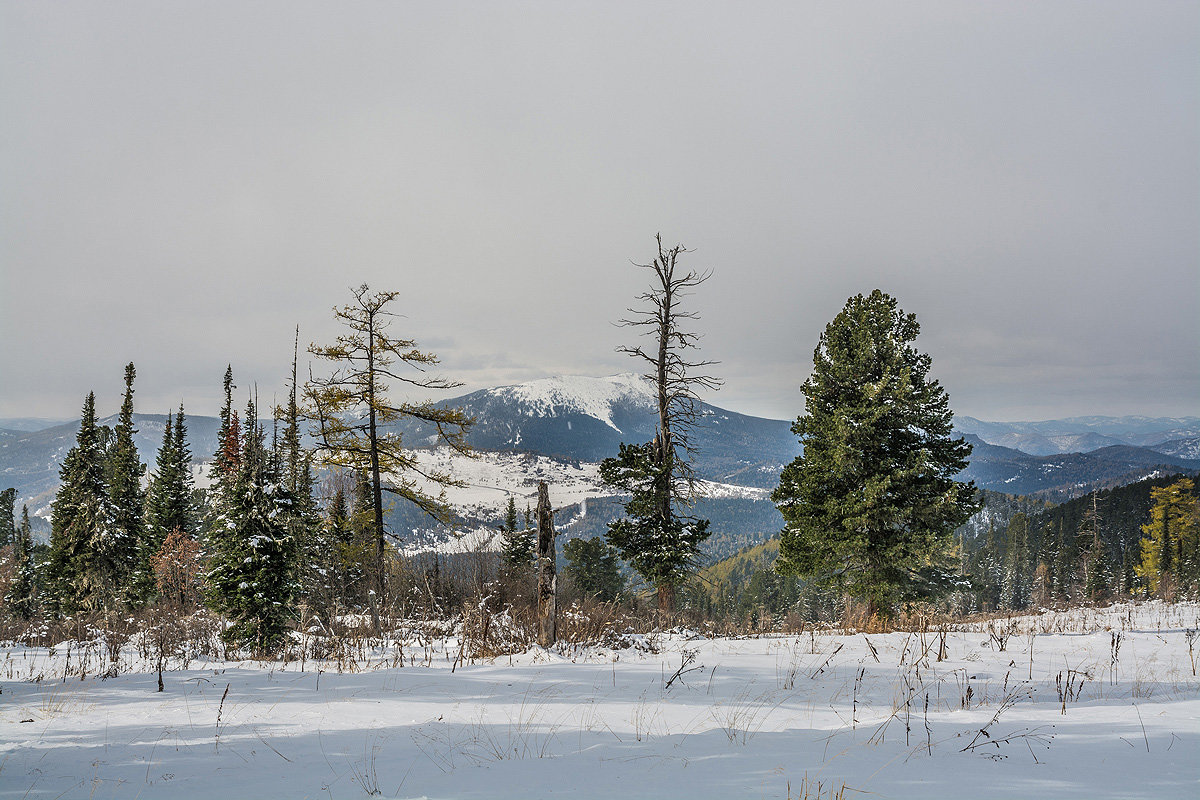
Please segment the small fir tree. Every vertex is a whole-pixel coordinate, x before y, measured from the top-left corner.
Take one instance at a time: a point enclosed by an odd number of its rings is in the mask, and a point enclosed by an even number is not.
[[[69,451],[60,470],[61,485],[52,504],[52,527],[48,570],[55,610],[69,615],[82,611],[92,611],[110,607],[115,599],[115,584],[110,561],[106,557],[114,527],[114,511],[105,478],[104,443],[107,437],[96,422],[94,393],[89,393],[85,400],[75,446]]]
[[[1023,609],[1028,606],[1030,593],[1028,517],[1023,513],[1017,513],[1010,521],[1005,534],[1005,551],[1002,587],[1000,603],[1001,607],[1009,609]]]
[[[196,529],[192,495],[193,489],[190,450],[187,443],[183,409],[182,404],[177,415],[169,414],[165,425],[163,441],[158,452],[146,499],[145,530],[139,554],[138,596],[144,601],[154,594],[154,576],[151,560],[161,549],[169,534],[178,528],[185,536],[192,537]]]
[[[625,589],[625,581],[620,571],[618,554],[615,548],[600,537],[588,539],[571,539],[564,544],[563,552],[567,562],[565,570],[580,591],[608,602],[615,602]]]
[[[503,528],[502,545],[502,559],[505,566],[511,569],[527,566],[534,560],[536,545],[536,531],[527,526],[523,529],[518,529],[518,514],[514,499],[510,494],[508,501]]]
[[[0,492],[0,548],[15,542],[17,532],[15,521],[15,510],[16,488],[8,488]]]
[[[232,502],[223,525],[213,531],[209,569],[206,576],[208,602],[212,608],[228,617],[233,624],[221,635],[230,646],[244,647],[257,654],[272,654],[281,643],[291,615],[290,603],[295,592],[294,573],[297,545],[292,499],[277,475],[270,470],[270,455],[266,449],[264,432],[260,426],[251,424],[246,432],[237,478],[233,485]],[[252,403],[246,414],[248,420],[256,419]]]
[[[145,497],[142,488],[142,478],[146,469],[140,458],[134,439],[137,430],[134,426],[133,384],[136,374],[134,363],[129,363],[125,369],[125,393],[107,456],[107,480],[114,517],[112,539],[109,555],[116,584],[127,599],[132,599],[136,592],[134,588],[139,562],[139,550],[143,543]]]
[[[37,569],[33,552],[32,529],[27,506],[23,506],[21,523],[16,527],[12,545],[15,564],[14,578],[3,598],[4,604],[17,617],[26,620],[32,618],[37,602],[36,596],[38,583]]]

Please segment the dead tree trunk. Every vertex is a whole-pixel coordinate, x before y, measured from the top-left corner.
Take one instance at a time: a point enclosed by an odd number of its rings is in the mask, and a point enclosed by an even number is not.
[[[539,480],[538,487],[537,524],[538,528],[538,643],[543,647],[550,647],[556,642],[556,566],[553,522],[547,483]]]

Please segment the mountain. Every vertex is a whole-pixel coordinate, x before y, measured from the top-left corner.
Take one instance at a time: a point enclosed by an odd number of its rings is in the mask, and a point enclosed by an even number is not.
[[[0,429],[11,432],[31,432],[41,430],[70,422],[70,420],[32,417],[18,417],[16,418],[0,418]]]
[[[955,429],[964,434],[973,434],[986,443],[1018,450],[1030,455],[1041,456],[1093,451],[1114,445],[1150,446],[1176,439],[1200,436],[1200,417],[1161,418],[1138,416],[1110,417],[1090,416],[1031,422],[989,422],[966,416],[955,418]]]
[[[1145,448],[1126,445],[1109,446],[1087,453],[1073,453],[1037,457],[1012,449],[990,444],[973,434],[964,436],[974,447],[969,466],[959,478],[974,480],[979,487],[1009,494],[1032,495],[1059,501],[1086,494],[1091,490],[1130,483],[1160,474],[1200,470],[1200,461],[1169,455]]]
[[[1194,460],[1200,460],[1200,435],[1178,439],[1174,439],[1154,445],[1150,449],[1165,455]]]
[[[601,378],[563,376],[482,390],[445,401],[438,405],[460,408],[477,421],[468,434],[468,442],[478,450],[538,453],[558,460],[596,462],[615,454],[620,443],[643,443],[652,440],[657,425],[656,402],[652,385],[639,375],[624,374]],[[801,452],[789,422],[748,416],[703,403],[699,404],[700,417],[692,438],[697,451],[696,470],[701,477],[720,482],[765,488],[774,487],[782,467]],[[396,426],[406,441],[418,447],[435,443],[437,430],[427,424],[407,421]]]
[[[15,487],[18,493],[17,509],[26,502],[32,513],[47,516],[49,502],[59,484],[58,470],[67,453],[75,444],[80,422],[76,420],[35,431],[0,430],[0,488]],[[134,438],[141,460],[152,468],[158,449],[162,442],[166,415],[134,414],[137,431]],[[195,461],[206,460],[215,450],[219,419],[214,417],[189,417],[185,412],[185,421],[188,431],[188,441]],[[99,420],[99,424],[111,427],[117,424],[117,415]]]

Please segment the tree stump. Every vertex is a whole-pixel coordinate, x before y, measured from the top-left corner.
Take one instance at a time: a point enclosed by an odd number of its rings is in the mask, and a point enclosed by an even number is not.
[[[556,566],[553,522],[547,483],[539,480],[537,514],[538,544],[537,570],[538,578],[537,598],[538,604],[538,643],[543,647],[550,647],[555,643],[557,634],[556,627]]]

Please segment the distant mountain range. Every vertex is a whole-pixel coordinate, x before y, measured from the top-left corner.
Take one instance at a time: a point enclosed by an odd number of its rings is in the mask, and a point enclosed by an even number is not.
[[[59,469],[67,453],[75,443],[81,421],[75,420],[33,430],[19,430],[0,428],[0,488],[15,487],[18,491],[18,512],[23,502],[29,505],[31,513],[47,516],[50,501],[59,484]],[[163,415],[134,414],[137,431],[135,442],[142,461],[152,470],[157,451],[161,444],[167,417]],[[195,461],[207,460],[215,450],[219,420],[214,417],[189,417],[184,414],[191,452]],[[117,423],[116,414],[97,421],[102,425],[113,426]]]
[[[1174,442],[1197,439],[1200,435],[1200,417],[1154,418],[1138,416],[1110,417],[1089,416],[1037,422],[987,422],[966,416],[955,418],[955,428],[965,434],[974,434],[985,442],[1018,450],[1031,455],[1041,456],[1095,451],[1107,447],[1121,445],[1146,447],[1170,454]],[[1200,453],[1193,451],[1192,458],[1200,457]]]
[[[636,375],[602,377],[558,377],[487,389],[445,401],[442,405],[460,407],[477,420],[467,438],[474,448],[495,453],[487,469],[463,467],[488,485],[463,499],[480,516],[485,507],[506,501],[506,482],[517,495],[526,495],[538,469],[543,477],[578,476],[580,467],[616,453],[619,443],[645,442],[653,438],[656,422],[654,395],[648,382]],[[970,465],[960,478],[974,480],[979,487],[1012,494],[1038,494],[1047,499],[1064,499],[1096,488],[1132,482],[1156,473],[1200,470],[1200,418],[1086,417],[1040,422],[996,423],[960,416],[955,427],[975,446]],[[702,403],[694,438],[698,476],[712,482],[711,503],[723,492],[741,503],[769,503],[762,491],[776,485],[780,469],[802,451],[787,421],[752,417]],[[22,500],[44,515],[56,487],[60,462],[75,441],[77,421],[30,431],[0,429],[0,488],[15,486]],[[191,448],[196,460],[206,460],[216,448],[217,418],[196,416],[187,418]],[[164,416],[139,414],[137,443],[144,462],[151,466],[163,433]],[[417,448],[431,447],[436,433],[428,424],[408,423],[396,425],[407,444]],[[591,477],[571,491],[578,496],[598,496],[603,490]],[[722,490],[722,485],[761,491]]]

